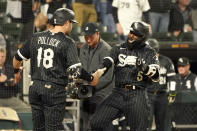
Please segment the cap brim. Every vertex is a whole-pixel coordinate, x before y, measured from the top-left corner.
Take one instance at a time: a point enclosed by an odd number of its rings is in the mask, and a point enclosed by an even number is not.
[[[92,33],[94,32],[84,32],[83,30],[82,35],[86,35],[91,36],[96,32]]]
[[[73,23],[77,23],[77,24],[79,23],[75,20],[71,20]]]
[[[187,66],[189,64],[182,63],[178,63],[177,66]]]

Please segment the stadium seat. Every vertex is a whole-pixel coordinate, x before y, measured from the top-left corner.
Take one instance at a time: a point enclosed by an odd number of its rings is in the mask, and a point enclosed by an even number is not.
[[[106,41],[109,42],[114,42],[118,41],[118,35],[116,33],[106,32],[101,32],[101,38]]]
[[[16,111],[8,107],[0,107],[0,129],[21,129],[20,122],[20,120],[18,116]]]
[[[186,33],[182,33],[179,38],[181,40],[179,41],[183,41],[186,42],[184,41],[191,42],[193,41],[193,37],[192,32],[184,32]]]
[[[23,25],[20,23],[5,23],[7,24],[3,24],[2,27],[2,33],[6,36],[7,36],[6,40],[8,38],[12,38],[8,40],[14,40],[14,42],[17,42],[18,41],[21,34],[21,29],[22,31]]]
[[[171,33],[167,32],[157,32],[159,33],[155,33],[151,36],[154,38],[158,40],[159,41],[176,41],[176,39]]]
[[[0,13],[5,12],[6,12],[7,0],[0,0]]]

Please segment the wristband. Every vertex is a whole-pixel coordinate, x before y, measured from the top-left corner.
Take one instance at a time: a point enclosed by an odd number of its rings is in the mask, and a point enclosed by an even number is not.
[[[18,73],[20,70],[21,69],[14,69],[14,74]]]

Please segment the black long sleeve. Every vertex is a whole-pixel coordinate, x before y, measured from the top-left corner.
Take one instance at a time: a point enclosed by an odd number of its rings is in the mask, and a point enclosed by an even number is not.
[[[112,6],[112,14],[114,18],[115,23],[119,23],[117,12],[118,12],[118,8]]]
[[[145,11],[147,12],[143,12],[143,21],[147,23],[150,23],[149,15],[149,11]]]

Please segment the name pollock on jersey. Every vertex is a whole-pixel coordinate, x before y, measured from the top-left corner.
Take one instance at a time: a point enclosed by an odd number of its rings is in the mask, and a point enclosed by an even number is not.
[[[50,45],[56,47],[57,47],[60,42],[59,40],[53,38],[47,37],[39,37],[38,40],[38,44],[43,44]]]

